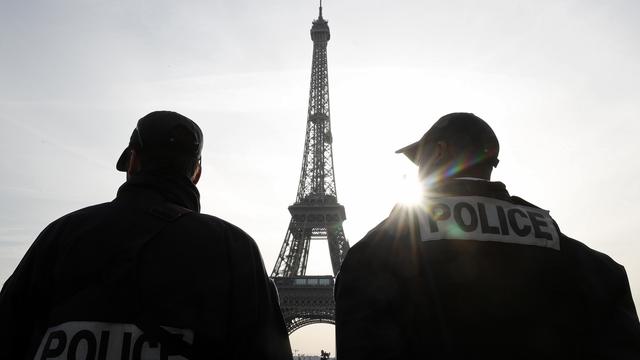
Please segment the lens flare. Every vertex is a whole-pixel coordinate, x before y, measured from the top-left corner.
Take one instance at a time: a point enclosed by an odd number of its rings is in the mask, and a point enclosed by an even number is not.
[[[468,155],[462,156],[453,161],[452,161],[432,172],[425,180],[424,186],[428,189],[432,185],[440,182],[448,178],[453,178],[465,169],[482,162],[495,156],[495,152],[485,152],[483,153],[479,153],[472,155]]]

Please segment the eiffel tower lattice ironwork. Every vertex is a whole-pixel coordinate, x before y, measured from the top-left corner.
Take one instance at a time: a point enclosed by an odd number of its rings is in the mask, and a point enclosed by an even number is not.
[[[344,207],[338,203],[334,172],[330,118],[327,54],[327,44],[330,37],[330,33],[327,21],[322,17],[322,3],[320,3],[318,19],[314,20],[310,33],[313,41],[313,54],[305,144],[299,184],[295,203],[289,207],[291,218],[280,253],[271,275],[278,289],[283,314],[289,334],[307,324],[320,323],[335,323],[335,306],[333,298],[333,289],[334,279],[349,248],[343,229],[342,223],[346,218]],[[327,241],[330,255],[333,274],[325,276],[306,276],[306,270],[311,240]]]

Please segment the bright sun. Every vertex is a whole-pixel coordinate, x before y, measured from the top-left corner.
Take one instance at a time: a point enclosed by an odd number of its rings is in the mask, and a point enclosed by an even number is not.
[[[399,182],[397,190],[397,201],[403,204],[410,205],[414,205],[419,203],[422,201],[423,193],[423,188],[421,184],[416,176],[409,176],[405,174],[400,182]]]

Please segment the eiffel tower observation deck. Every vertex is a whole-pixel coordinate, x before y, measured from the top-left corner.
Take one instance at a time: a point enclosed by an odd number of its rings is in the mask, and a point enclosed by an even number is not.
[[[313,54],[305,142],[299,184],[295,203],[289,207],[291,218],[281,250],[271,275],[279,291],[281,306],[289,334],[307,324],[320,323],[335,323],[335,314],[333,296],[334,279],[349,248],[342,226],[346,216],[344,207],[338,202],[333,161],[332,144],[333,140],[330,123],[329,90],[327,56],[327,45],[330,38],[329,26],[322,13],[322,2],[320,2],[319,15],[313,22],[310,32],[313,43]],[[324,276],[307,276],[306,271],[311,240],[318,241],[326,241],[328,245],[333,274]]]

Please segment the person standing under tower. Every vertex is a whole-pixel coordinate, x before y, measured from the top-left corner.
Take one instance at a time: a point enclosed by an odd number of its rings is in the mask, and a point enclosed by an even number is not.
[[[292,359],[291,351],[274,286],[267,276],[256,244],[245,232],[231,224],[215,217],[200,213],[199,193],[196,187],[201,175],[202,133],[198,125],[186,117],[171,111],[155,111],[140,119],[116,165],[117,170],[127,172],[127,180],[119,189],[115,200],[76,211],[52,223],[40,234],[0,293],[0,359],[91,359],[108,360],[151,359]]]
[[[397,205],[385,221],[371,231],[349,251],[338,275],[335,289],[337,355],[340,360],[373,359],[640,359],[640,327],[624,268],[608,257],[561,233],[549,212],[508,193],[503,183],[490,181],[492,170],[498,163],[499,143],[493,131],[486,122],[471,113],[453,113],[440,118],[419,141],[399,150],[419,166],[419,175],[426,187],[422,203],[416,207]]]

